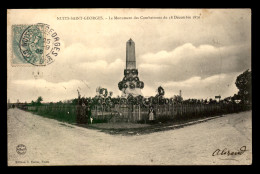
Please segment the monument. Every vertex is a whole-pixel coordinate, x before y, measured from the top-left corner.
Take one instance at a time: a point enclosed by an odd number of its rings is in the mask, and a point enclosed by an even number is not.
[[[124,69],[124,78],[118,84],[119,90],[123,91],[122,92],[122,97],[128,97],[130,94],[135,97],[139,95],[142,95],[141,89],[143,89],[144,85],[144,83],[143,82],[139,80],[138,73],[138,69],[136,69],[136,64],[135,49],[135,45],[134,41],[130,38],[126,43],[126,69]]]

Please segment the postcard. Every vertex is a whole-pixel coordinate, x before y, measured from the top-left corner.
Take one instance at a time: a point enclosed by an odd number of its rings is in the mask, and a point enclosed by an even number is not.
[[[7,9],[7,112],[8,166],[37,166],[142,165],[150,166],[160,165],[252,165],[252,100],[251,77],[251,9],[198,9],[122,8],[114,9],[106,8],[80,9]]]

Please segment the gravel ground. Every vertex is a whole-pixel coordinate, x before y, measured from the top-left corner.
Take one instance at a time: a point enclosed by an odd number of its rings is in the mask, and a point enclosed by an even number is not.
[[[243,164],[247,165],[252,163],[252,115],[251,111],[232,114],[217,118],[201,123],[192,125],[177,129],[132,136],[112,135],[98,131],[99,130],[88,129],[60,122],[17,109],[10,109],[8,112],[8,166],[63,165],[238,165]],[[25,154],[18,154],[16,149],[19,144],[26,145],[26,151],[24,149],[17,151]],[[235,155],[229,155],[226,153],[236,152],[240,152],[240,147],[247,150],[242,153]],[[219,148],[219,153],[212,154]]]

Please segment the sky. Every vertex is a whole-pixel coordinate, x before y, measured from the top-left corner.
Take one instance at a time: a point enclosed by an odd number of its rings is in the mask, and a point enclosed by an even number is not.
[[[219,95],[223,98],[233,95],[239,91],[235,85],[236,76],[251,68],[251,11],[247,9],[141,9],[48,9],[28,10],[17,9],[8,11],[7,37],[8,36],[7,92],[10,102],[16,102],[18,98],[20,102],[30,102],[39,96],[43,96],[43,102],[57,102],[77,98],[77,89],[79,89],[81,96],[94,97],[98,86],[104,87],[113,92],[113,97],[121,96],[121,92],[118,88],[118,82],[122,80],[126,57],[126,42],[131,38],[135,43],[136,63],[139,73],[140,80],[144,82],[143,97],[155,96],[160,85],[165,89],[165,97],[172,97],[179,94],[180,89],[184,99],[194,98],[201,99],[209,99]],[[13,58],[11,47],[11,26],[21,24],[35,24],[42,23],[49,24],[57,33],[60,39],[60,50],[53,63],[43,67],[33,66],[12,66],[10,62]],[[57,17],[85,17],[87,16],[102,16],[103,20],[58,20]],[[109,17],[138,17],[140,19],[108,20]],[[167,17],[167,19],[141,19],[147,17]],[[190,16],[191,18],[180,19],[183,16]],[[170,16],[175,16],[179,19],[170,19]],[[194,15],[199,17],[193,19]]]

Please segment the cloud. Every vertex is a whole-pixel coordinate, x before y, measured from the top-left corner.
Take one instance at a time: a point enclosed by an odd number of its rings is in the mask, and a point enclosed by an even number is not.
[[[139,68],[145,78],[149,78],[149,75],[154,81],[158,81],[162,79],[166,82],[171,80],[178,81],[182,81],[194,76],[200,76],[204,78],[215,75],[236,72],[240,72],[251,67],[251,60],[250,45],[245,44],[241,45],[225,46],[219,47],[211,45],[203,45],[195,46],[190,43],[186,43],[173,49],[170,51],[161,51],[154,53],[148,53],[140,56],[140,63]]]
[[[114,86],[117,87],[118,82],[123,78],[123,71],[125,67],[125,61],[124,63],[121,59],[117,59],[113,62],[109,63],[108,62],[104,60],[100,60],[82,63],[76,64],[75,66],[77,70],[77,71],[82,72],[82,74],[85,80],[90,81],[91,81],[92,85],[93,89],[94,88],[93,84],[96,87],[101,85],[106,86],[110,86],[110,87]]]
[[[58,56],[60,57],[58,61],[62,63],[75,63],[91,61],[98,60],[105,60],[113,54],[112,49],[101,47],[91,47],[81,43],[75,43],[68,46],[69,47],[64,47],[60,55]]]
[[[137,58],[137,67],[139,71],[139,79],[144,82],[145,86],[142,91],[144,96],[152,96],[156,95],[156,90],[159,86],[163,86],[166,91],[166,97],[171,97],[179,93],[179,89],[183,91],[183,96],[186,98],[192,97],[197,98],[205,98],[216,95],[230,96],[237,92],[237,90],[234,84],[234,80],[238,74],[242,72],[250,66],[250,60],[248,55],[250,51],[247,46],[228,46],[218,47],[210,45],[203,45],[195,46],[191,43],[187,43],[169,51],[161,51],[154,53],[147,53]],[[80,53],[69,59],[73,59],[73,63],[54,62],[57,63],[43,69],[44,73],[52,73],[42,79],[20,80],[12,80],[9,86],[9,94],[14,98],[19,95],[20,101],[23,99],[27,101],[37,98],[38,95],[43,96],[45,101],[58,101],[66,99],[71,99],[77,97],[77,87],[81,88],[81,94],[87,96],[95,96],[96,87],[101,86],[106,88],[114,93],[114,97],[121,94],[116,84],[123,78],[123,71],[125,67],[125,60],[117,58],[111,59],[91,59],[76,58],[76,56],[84,56]],[[77,48],[84,49],[84,45],[77,46],[73,45]],[[17,71],[17,75],[21,76],[21,71]],[[84,82],[88,85],[87,87]]]
[[[199,10],[167,9],[163,10],[157,9],[149,10],[138,9],[120,10],[69,10],[65,13],[69,16],[86,15],[139,16],[166,15],[202,15],[199,20],[135,20],[127,21],[119,20],[109,21],[105,20],[101,21],[90,20],[84,21],[53,20],[53,16],[64,16],[64,11],[50,11],[46,14],[35,12],[34,24],[39,20],[52,26],[59,35],[61,44],[61,50],[53,63],[45,67],[13,67],[8,64],[8,95],[16,101],[17,98],[27,100],[35,100],[37,96],[43,95],[44,99],[56,101],[65,98],[73,98],[77,96],[76,88],[84,79],[90,87],[82,88],[82,95],[93,96],[97,86],[105,87],[114,92],[114,96],[120,94],[117,85],[123,77],[123,71],[125,67],[125,44],[130,37],[134,40],[136,48],[137,67],[139,71],[139,77],[145,84],[143,95],[155,95],[156,88],[160,85],[165,86],[167,96],[176,95],[181,88],[185,97],[202,97],[213,96],[217,93],[228,95],[235,91],[234,80],[237,74],[251,67],[251,14],[250,9]],[[15,13],[10,14],[9,23],[26,23],[27,18],[32,17],[28,11],[19,10]],[[42,79],[32,79],[32,72],[39,72],[43,73]],[[229,84],[233,84],[232,87],[225,87]]]
[[[77,97],[77,90],[79,87],[82,95],[94,97],[96,94],[96,87],[101,86],[106,88],[110,91],[113,91],[114,96],[121,95],[119,90],[117,86],[118,82],[123,79],[123,72],[125,65],[125,61],[124,63],[121,59],[117,59],[110,63],[105,60],[99,60],[80,63],[76,63],[71,65],[53,65],[56,66],[47,72],[53,72],[53,75],[48,75],[53,78],[57,78],[60,80],[46,80],[46,77],[38,79],[16,80],[12,80],[8,82],[8,94],[10,98],[17,98],[14,96],[19,96],[21,102],[23,98],[25,101],[30,101],[35,98],[39,95],[43,97],[45,101],[58,101],[66,99],[71,99]],[[28,99],[31,97],[33,99]],[[45,69],[41,69],[44,71]]]
[[[89,86],[90,85],[88,82],[81,80],[75,80],[75,79],[67,81],[55,83],[47,81],[43,79],[30,79],[26,80],[15,80],[10,83],[8,89],[8,96],[12,98],[19,96],[20,100],[21,101],[25,101],[29,102],[32,100],[36,100],[38,96],[42,96],[44,100],[44,102],[51,101],[58,101],[68,99],[72,99],[77,97],[77,89],[79,89],[82,93],[86,93],[87,90],[88,92]]]
[[[177,47],[170,51],[165,51],[165,50],[157,52],[158,53],[148,53],[140,56],[142,63],[157,64],[168,64],[175,65],[179,63],[182,63],[182,61],[186,61],[187,62],[192,61],[201,62],[199,61],[203,59],[206,61],[210,61],[214,59],[220,60],[221,56],[227,59],[231,56],[238,55],[238,51],[242,49],[243,51],[247,50],[248,51],[249,46],[247,45],[241,45],[217,47],[212,45],[201,45],[197,46],[197,47],[190,43],[186,43],[182,45]],[[248,52],[249,56],[250,52]]]
[[[34,87],[39,89],[40,88],[49,88],[53,90],[54,89],[60,89],[64,87],[68,88],[69,89],[79,85],[83,83],[82,82],[74,79],[66,82],[61,82],[57,83],[49,82],[43,79],[34,79],[32,80],[15,80],[11,83],[18,85],[21,85],[25,87]]]
[[[215,84],[217,82],[221,80],[226,78],[228,76],[225,74],[219,74],[221,75],[216,75],[208,77],[204,79],[200,78],[202,77],[196,76],[192,77],[186,80],[178,82],[172,81],[167,82],[163,85],[166,87],[193,87],[195,85],[209,85],[213,83]]]
[[[224,97],[233,96],[233,94],[237,93],[238,90],[236,86],[235,87],[235,82],[236,78],[241,72],[240,73],[236,73],[222,74],[210,76],[206,78],[203,78],[199,76],[194,76],[186,80],[182,81],[169,81],[165,83],[160,81],[156,83],[156,87],[161,85],[166,91],[165,95],[168,97],[172,97],[173,95],[177,95],[179,94],[179,90],[182,90],[183,96],[185,98],[214,98],[215,95],[221,95],[223,99]]]
[[[99,71],[99,70],[109,72],[113,70],[113,71],[118,69],[122,69],[124,67],[125,63],[125,61],[124,63],[121,59],[117,59],[113,62],[109,63],[105,60],[87,61],[89,62],[78,63],[76,66],[80,68],[88,70],[92,70]]]
[[[141,64],[138,68],[139,69],[150,70],[155,71],[159,71],[165,68],[169,68],[169,65],[158,64],[154,64],[145,63]]]
[[[216,54],[216,52],[218,52],[217,48],[211,45],[200,45],[199,47],[195,47],[194,45],[190,43],[186,43],[186,44],[180,46],[168,52],[164,50],[156,53],[151,53],[145,54],[140,57],[145,63],[155,63],[170,64],[175,65],[181,61],[183,59],[191,58],[195,59],[200,56],[206,56],[210,54]]]

